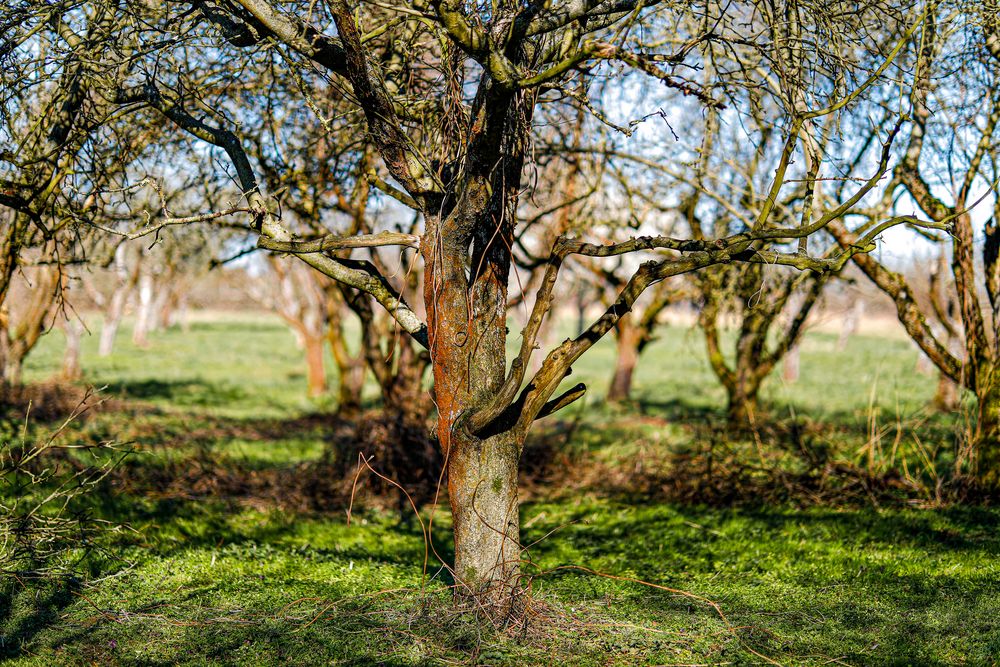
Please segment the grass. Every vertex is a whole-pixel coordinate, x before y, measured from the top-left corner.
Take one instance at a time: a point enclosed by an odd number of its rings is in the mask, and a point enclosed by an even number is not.
[[[439,574],[433,554],[424,575],[425,543],[418,524],[373,506],[356,512],[349,526],[344,511],[300,511],[277,495],[260,497],[209,488],[189,495],[164,492],[164,480],[210,462],[213,470],[292,474],[322,456],[332,436],[323,419],[308,417],[326,406],[306,400],[301,355],[287,329],[266,318],[196,322],[190,330],[154,333],[152,350],[135,350],[124,339],[113,357],[99,359],[92,338],[84,343],[84,365],[88,380],[129,401],[91,416],[73,432],[83,439],[113,438],[138,444],[125,475],[93,502],[92,512],[135,528],[115,544],[124,561],[95,561],[87,581],[24,585],[3,581],[0,602],[0,657],[15,665],[162,665],[473,664],[506,665],[765,664],[998,664],[1000,648],[1000,511],[985,507],[934,507],[933,499],[868,502],[683,502],[651,485],[616,489],[563,483],[592,467],[594,477],[641,478],[637,463],[654,468],[686,453],[725,450],[753,464],[757,456],[794,458],[769,430],[760,445],[724,441],[716,428],[724,396],[710,375],[697,334],[669,326],[639,364],[634,404],[617,408],[600,405],[613,348],[604,341],[574,370],[573,379],[591,386],[590,399],[539,433],[570,454],[549,464],[549,476],[533,482],[522,512],[522,540],[529,548],[535,614],[515,633],[492,633],[448,605],[447,578]],[[801,381],[789,386],[773,379],[764,392],[773,419],[808,421],[811,447],[831,449],[830,456],[864,467],[876,445],[882,471],[923,447],[944,465],[958,419],[925,413],[935,380],[914,374],[916,352],[904,340],[858,338],[837,354],[832,336],[813,334],[804,341]],[[62,346],[54,333],[29,360],[28,380],[43,380],[56,370]],[[451,552],[448,513],[443,505],[433,513],[430,547],[447,561]],[[162,486],[127,483],[131,477],[156,480]],[[904,453],[890,459],[892,443]]]

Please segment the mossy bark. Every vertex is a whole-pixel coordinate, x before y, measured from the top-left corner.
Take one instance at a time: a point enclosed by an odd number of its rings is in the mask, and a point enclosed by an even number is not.
[[[473,596],[478,604],[486,604],[496,617],[504,615],[515,609],[519,592],[518,585],[520,552],[519,535],[519,507],[517,493],[517,476],[520,446],[509,432],[483,439],[475,438],[454,438],[448,457],[448,488],[453,521],[455,552],[454,569],[459,587],[457,593],[460,598]]]
[[[754,424],[759,404],[759,383],[739,382],[731,388],[728,388],[727,413],[727,422],[730,428],[734,430],[746,429]]]

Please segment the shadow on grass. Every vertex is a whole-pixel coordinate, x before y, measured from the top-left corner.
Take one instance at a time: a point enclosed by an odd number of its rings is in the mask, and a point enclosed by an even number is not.
[[[21,653],[23,646],[29,642],[38,634],[57,621],[61,612],[75,600],[73,593],[77,587],[73,582],[62,580],[21,580],[12,577],[0,584],[0,661],[16,657]]]
[[[380,601],[341,599],[351,593],[346,589],[327,588],[325,592],[331,603],[317,597],[290,608],[219,608],[205,605],[193,596],[121,610],[106,609],[103,616],[62,624],[48,639],[45,650],[62,664],[106,664],[163,667],[181,664],[336,665],[404,665],[427,664],[413,659],[414,637],[439,642],[444,650],[472,633],[455,623],[446,624],[431,616],[428,609],[408,601],[390,606],[392,599]]]
[[[125,399],[134,399],[148,401],[166,401],[177,405],[203,407],[218,407],[230,405],[248,397],[248,393],[236,384],[212,382],[197,378],[165,381],[154,379],[118,381],[107,385],[107,391],[112,395]]]
[[[600,571],[626,574],[640,580],[693,591],[719,603],[735,624],[766,628],[767,639],[753,647],[788,664],[805,664],[804,655],[826,655],[854,664],[952,664],[957,655],[967,664],[993,664],[1000,644],[1000,628],[994,620],[1000,609],[1000,589],[990,573],[1000,553],[996,509],[962,508],[934,511],[813,510],[746,510],[670,505],[635,506],[615,502],[583,505],[558,520],[564,527],[531,550],[538,563],[563,563],[567,558]],[[655,612],[677,608],[691,602],[637,583],[616,585],[620,605]],[[556,576],[555,588],[571,599],[599,597],[609,590],[607,584],[572,572]],[[543,538],[556,527],[543,518],[525,530],[524,543]],[[552,512],[551,505],[525,506],[526,515]]]

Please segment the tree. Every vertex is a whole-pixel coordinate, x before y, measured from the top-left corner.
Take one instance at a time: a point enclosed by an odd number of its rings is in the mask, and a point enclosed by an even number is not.
[[[104,214],[102,192],[120,185],[126,167],[149,143],[141,139],[145,129],[135,123],[120,123],[118,103],[111,96],[125,80],[134,61],[133,42],[119,38],[120,12],[116,2],[88,3],[79,7],[69,2],[42,3],[19,1],[0,11],[0,124],[0,312],[4,312],[0,348],[0,370],[7,383],[19,381],[22,360],[36,342],[54,301],[60,296],[64,278],[61,265],[83,261],[94,240],[90,224]],[[30,299],[22,303],[8,304],[11,286],[26,254],[37,267],[28,272],[39,274]]]
[[[879,182],[877,176],[863,182],[857,194],[819,216],[789,227],[767,204],[742,229],[711,238],[637,237],[610,244],[583,239],[558,238],[548,253],[515,357],[506,363],[508,288],[514,235],[537,108],[553,98],[562,98],[582,72],[600,70],[623,81],[646,75],[660,82],[661,103],[692,111],[724,106],[728,74],[720,72],[708,86],[688,81],[683,72],[700,65],[697,44],[769,41],[754,22],[751,6],[726,9],[631,2],[497,3],[487,6],[439,1],[396,8],[365,4],[217,0],[127,9],[143,14],[141,21],[119,23],[125,41],[133,25],[154,26],[171,37],[113,96],[124,114],[158,114],[206,146],[184,158],[224,157],[239,188],[240,200],[224,211],[196,216],[203,221],[245,212],[262,248],[292,254],[318,271],[376,301],[414,341],[428,349],[432,370],[439,442],[446,459],[455,544],[454,574],[460,600],[476,597],[478,608],[503,619],[519,608],[522,593],[517,480],[520,453],[531,424],[577,400],[586,390],[581,384],[559,392],[574,363],[620,322],[647,288],[671,277],[726,263],[766,263],[822,273],[839,270],[852,255],[872,249],[877,234],[902,220],[884,220],[842,251],[819,257],[785,249],[788,243],[809,237],[845,214]],[[414,212],[422,227],[419,234],[389,230],[296,238],[265,189],[243,129],[261,120],[258,109],[269,104],[268,89],[256,87],[250,71],[282,71],[301,91],[301,103],[281,117],[289,125],[306,109],[323,111],[314,92],[337,90],[364,120],[368,140],[379,160],[370,181],[382,198],[390,198]],[[598,320],[545,354],[537,372],[527,375],[542,328],[551,314],[557,280],[572,257],[612,257],[639,252],[645,257]],[[802,153],[802,125],[842,110],[880,79],[900,51],[871,56],[882,63],[861,80],[845,76],[782,110],[787,136],[768,198],[773,201],[788,184],[793,157]],[[422,309],[409,306],[375,263],[338,254],[373,247],[419,250],[423,264]],[[671,39],[648,43],[640,26],[666,30]],[[134,234],[154,233],[178,220],[152,220]],[[577,102],[603,117],[602,99],[582,97]],[[811,22],[803,28],[813,44],[827,26]],[[867,47],[860,21],[841,26]],[[865,6],[866,18],[883,8]],[[815,173],[796,174],[814,183]],[[767,67],[761,60],[743,65]]]
[[[54,259],[54,250],[50,243],[42,253],[38,254],[30,266],[21,266],[8,288],[8,297],[0,308],[0,365],[3,389],[20,386],[24,359],[37,343],[40,337],[54,322],[55,308],[62,291],[62,275],[60,266]]]
[[[1000,175],[994,138],[1000,110],[997,82],[1000,69],[1000,26],[996,3],[991,0],[970,14],[951,14],[948,4],[931,2],[924,12],[913,87],[909,99],[912,112],[906,129],[902,155],[881,198],[870,207],[865,221],[854,230],[839,221],[829,228],[843,246],[850,243],[877,218],[906,204],[896,203],[900,193],[927,217],[945,226],[948,235],[930,235],[939,245],[947,244],[957,315],[955,323],[936,289],[922,307],[905,277],[870,256],[853,258],[856,265],[880,289],[894,301],[900,322],[919,347],[947,378],[972,392],[977,398],[977,423],[969,443],[974,454],[973,468],[979,485],[994,494],[1000,487],[1000,340],[996,334],[1000,320],[1000,235],[996,221],[1000,215],[1000,201],[995,195],[993,215],[983,226],[984,241],[978,262],[973,215],[975,185],[982,183],[989,194]],[[962,354],[954,354],[954,340],[964,340]],[[971,32],[979,37],[975,41],[956,44]],[[954,150],[956,140],[961,141],[961,150]],[[939,270],[937,281],[944,283]]]

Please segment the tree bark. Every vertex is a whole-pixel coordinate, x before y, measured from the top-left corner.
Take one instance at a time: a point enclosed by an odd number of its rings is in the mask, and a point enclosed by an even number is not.
[[[326,287],[326,318],[326,338],[330,348],[332,358],[337,369],[338,385],[338,413],[343,416],[350,416],[360,411],[366,369],[364,351],[355,356],[350,354],[345,337],[342,309],[348,305],[342,295],[342,287],[335,284]],[[362,328],[371,325],[359,317]],[[362,300],[366,297],[358,295],[355,299]],[[362,335],[362,346],[367,338]]]
[[[425,252],[425,278],[424,295],[427,306],[435,401],[438,411],[438,437],[445,456],[454,529],[456,593],[459,598],[475,598],[477,606],[486,606],[494,617],[503,617],[515,602],[519,552],[518,535],[517,465],[520,451],[512,433],[502,433],[483,439],[468,433],[457,422],[465,411],[484,406],[502,385],[505,371],[506,303],[506,277],[491,272],[491,264],[483,261],[484,270],[492,273],[471,278],[480,285],[467,288],[463,250],[449,242],[449,235],[442,230],[442,242],[430,240]]]
[[[53,307],[61,290],[61,268],[48,266],[40,269],[33,275],[24,295],[19,295],[18,312],[12,313],[9,303],[0,304],[0,380],[7,388],[21,385],[23,362],[51,321]]]
[[[19,387],[22,382],[23,360],[12,355],[5,360],[2,365],[2,381],[5,386],[9,388],[14,387]]]
[[[330,324],[327,333],[327,339],[330,345],[333,358],[338,370],[338,413],[344,416],[355,414],[361,409],[362,394],[365,378],[365,370],[364,357],[353,357],[348,353],[342,337],[342,331]]]

